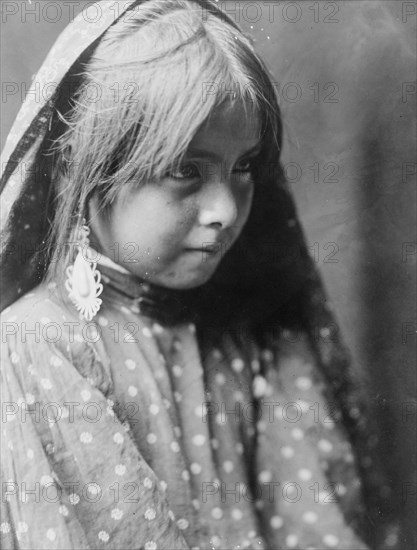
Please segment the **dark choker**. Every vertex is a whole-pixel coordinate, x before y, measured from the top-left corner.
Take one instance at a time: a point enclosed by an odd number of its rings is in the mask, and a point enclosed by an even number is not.
[[[197,301],[200,294],[199,289],[181,290],[170,289],[152,284],[136,276],[103,256],[97,264],[97,268],[100,272],[103,285],[103,298],[116,299],[122,299],[133,311],[152,318],[166,325],[171,325],[183,322],[197,322],[198,318],[197,307]]]

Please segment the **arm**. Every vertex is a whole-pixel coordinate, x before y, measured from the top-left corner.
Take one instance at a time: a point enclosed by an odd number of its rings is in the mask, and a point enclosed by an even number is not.
[[[109,547],[113,548],[174,549],[188,549],[187,544],[175,522],[164,492],[155,474],[140,454],[125,428],[114,413],[103,390],[107,376],[98,357],[91,358],[91,349],[84,343],[64,344],[38,339],[22,338],[21,332],[7,338],[2,351],[3,428],[2,439],[3,488],[2,503],[2,542],[5,548],[28,548],[80,549]],[[93,375],[89,380],[88,369]]]

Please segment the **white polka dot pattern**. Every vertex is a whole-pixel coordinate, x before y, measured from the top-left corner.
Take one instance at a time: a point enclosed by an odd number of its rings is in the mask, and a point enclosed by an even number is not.
[[[110,360],[96,352],[88,357],[100,358],[90,370],[82,365],[76,371],[68,358],[81,350],[87,357],[88,343],[74,340],[67,351],[48,343],[41,362],[30,359],[31,375],[26,366],[24,382],[15,386],[23,388],[15,401],[21,407],[62,399],[61,418],[48,427],[52,440],[43,449],[32,435],[23,443],[12,434],[13,457],[20,457],[22,471],[37,471],[36,482],[51,493],[58,490],[61,471],[51,471],[48,460],[64,450],[62,469],[70,477],[71,472],[90,472],[79,486],[71,487],[66,498],[56,504],[56,520],[42,527],[42,540],[51,547],[57,546],[74,517],[87,522],[98,547],[121,547],[125,532],[137,532],[143,548],[158,550],[161,538],[167,536],[165,547],[205,547],[195,534],[203,517],[210,532],[208,536],[214,548],[233,547],[266,549],[266,544],[257,532],[257,514],[263,515],[270,539],[287,548],[366,548],[345,522],[338,503],[344,500],[355,502],[354,456],[335,423],[330,431],[326,425],[329,417],[312,364],[290,357],[275,367],[276,349],[256,350],[256,358],[229,342],[206,354],[204,368],[195,333],[189,326],[165,327],[136,314],[138,343],[112,341],[115,319],[122,326],[133,319],[131,306],[127,303],[103,307],[98,322]],[[0,529],[5,537],[15,530],[23,540],[33,525],[23,516],[12,525],[5,517]],[[20,346],[11,350],[9,376],[14,377],[26,362],[27,349]],[[346,478],[333,489],[326,486],[335,464],[346,470]],[[249,483],[247,467],[256,442],[257,447],[254,479]],[[46,307],[39,317],[53,322],[57,314]],[[10,425],[20,422],[17,414],[10,415]],[[90,511],[93,507],[98,512],[93,518]],[[255,398],[263,402],[255,407]]]

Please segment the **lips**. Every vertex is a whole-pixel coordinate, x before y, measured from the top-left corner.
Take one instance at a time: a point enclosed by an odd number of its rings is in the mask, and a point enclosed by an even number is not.
[[[187,247],[186,250],[191,251],[196,251],[204,253],[213,254],[215,254],[221,252],[225,244],[221,243],[211,243],[209,244],[197,247]]]

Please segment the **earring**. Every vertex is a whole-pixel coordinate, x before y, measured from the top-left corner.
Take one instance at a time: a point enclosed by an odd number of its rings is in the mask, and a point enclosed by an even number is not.
[[[67,278],[65,282],[65,286],[69,294],[69,297],[82,317],[89,321],[96,315],[100,308],[102,301],[98,296],[102,293],[103,286],[100,282],[101,278],[101,274],[96,268],[97,263],[88,256],[89,237],[90,230],[83,218],[83,224],[80,230],[80,242],[78,246],[78,252],[74,264],[67,267],[66,272]]]

